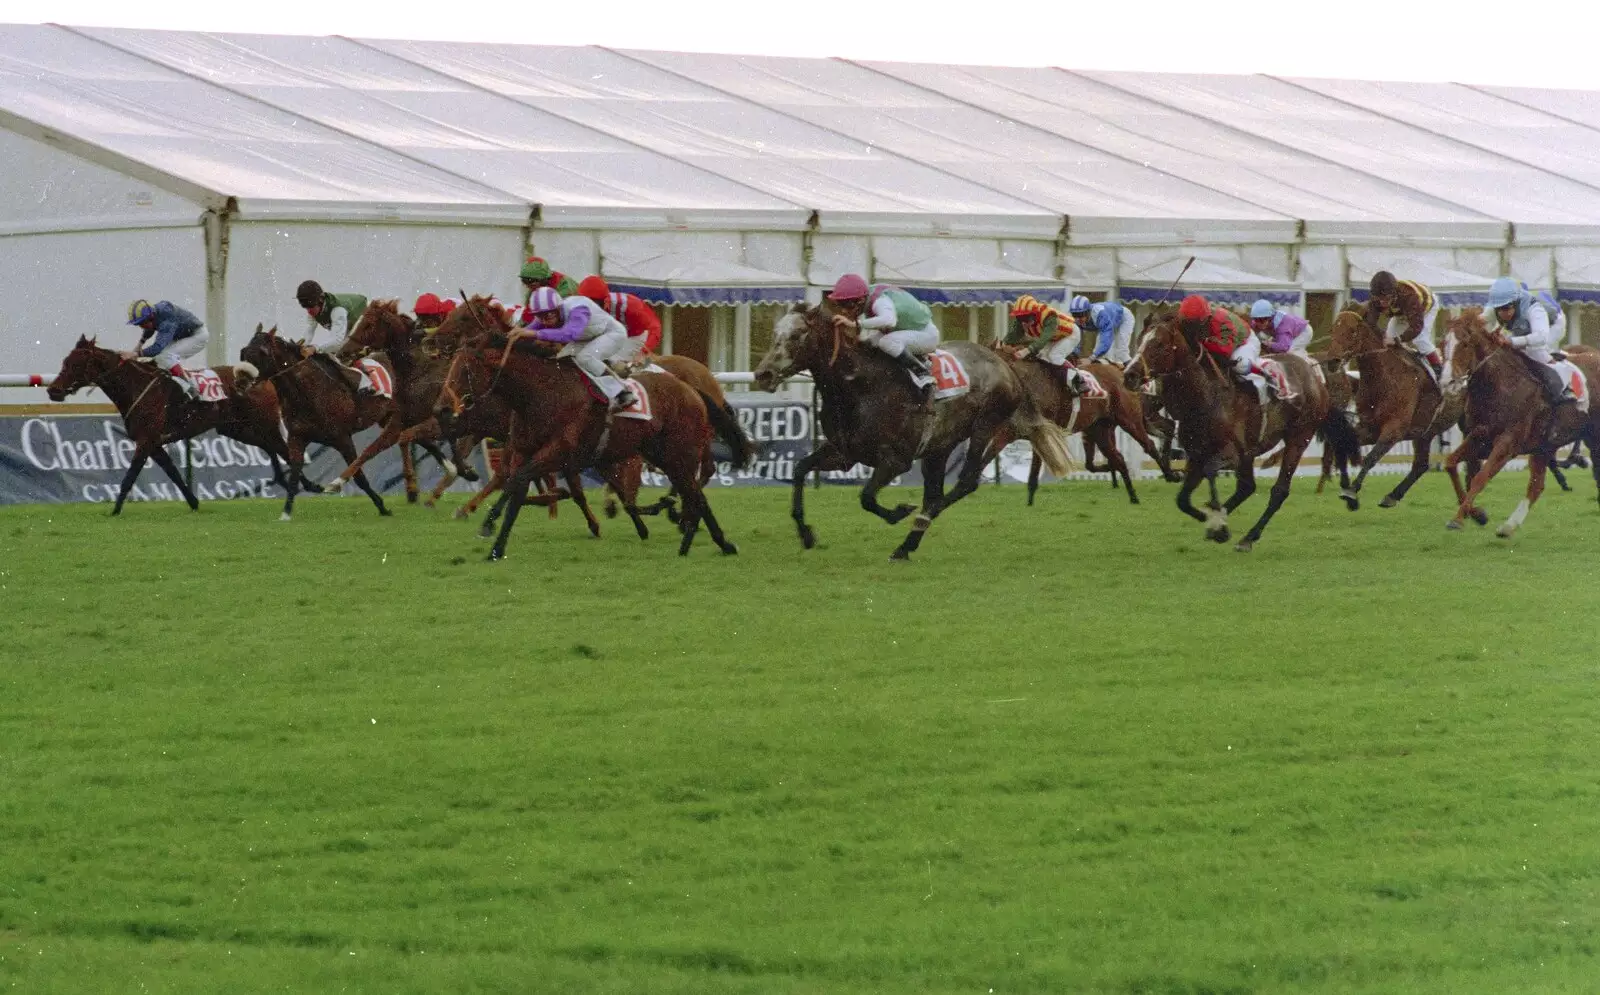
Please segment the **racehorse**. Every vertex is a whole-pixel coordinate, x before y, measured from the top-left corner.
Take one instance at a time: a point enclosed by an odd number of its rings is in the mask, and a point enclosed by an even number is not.
[[[260,324],[240,355],[254,365],[277,390],[281,400],[290,451],[301,454],[307,442],[317,442],[335,449],[348,464],[357,456],[352,435],[393,412],[394,400],[371,395],[358,395],[345,379],[326,368],[333,365],[326,357],[305,358],[303,342],[280,339],[276,327],[266,332]],[[362,471],[354,474],[355,482],[385,517],[391,514]],[[291,517],[293,493],[281,517],[284,521]]]
[[[1159,380],[1168,410],[1177,421],[1180,440],[1186,455],[1186,471],[1176,502],[1181,511],[1206,524],[1206,537],[1220,543],[1231,538],[1226,517],[1256,491],[1254,459],[1282,441],[1285,451],[1265,511],[1235,549],[1250,551],[1291,491],[1293,476],[1304,450],[1331,414],[1327,389],[1312,363],[1292,353],[1273,357],[1298,395],[1294,401],[1274,400],[1262,405],[1254,386],[1238,383],[1227,360],[1221,362],[1182,329],[1175,314],[1167,314],[1146,327],[1134,359],[1125,370],[1125,378],[1131,388],[1151,379]],[[1237,489],[1219,509],[1214,475],[1229,465],[1236,471]],[[1206,514],[1195,508],[1190,497],[1203,478],[1210,484],[1211,498]]]
[[[1593,447],[1600,436],[1600,405],[1591,404],[1588,413],[1581,412],[1575,402],[1552,408],[1532,364],[1536,362],[1515,350],[1503,335],[1489,331],[1480,308],[1470,307],[1451,320],[1446,344],[1451,379],[1466,378],[1465,438],[1444,462],[1459,502],[1456,516],[1447,525],[1458,530],[1468,515],[1483,525],[1488,516],[1473,502],[1510,458],[1528,454],[1529,482],[1525,497],[1496,532],[1502,538],[1513,535],[1543,491],[1545,472],[1559,447],[1580,440]],[[1600,383],[1600,353],[1578,350],[1567,358],[1581,369],[1589,384]],[[1464,489],[1457,468],[1462,459],[1481,458],[1483,463]],[[1600,463],[1591,468],[1600,489]]]
[[[906,503],[891,509],[878,504],[877,495],[888,482],[920,461],[924,484],[922,505],[910,533],[891,556],[902,561],[917,549],[934,517],[976,489],[984,466],[994,458],[1000,431],[1008,428],[1011,437],[1028,439],[1057,476],[1067,473],[1070,463],[1062,430],[1036,408],[1008,362],[983,345],[954,341],[941,346],[964,366],[971,387],[965,394],[945,400],[923,401],[901,366],[877,349],[860,347],[854,337],[837,327],[828,307],[797,305],[777,322],[772,346],[755,371],[756,388],[770,392],[800,371],[810,371],[821,400],[821,423],[827,440],[795,464],[792,488],[792,513],[803,548],[813,548],[816,538],[804,515],[804,480],[815,470],[845,470],[860,462],[874,469],[860,496],[861,507],[893,525],[917,509]],[[944,494],[945,469],[950,454],[965,441],[967,453],[954,490]]]
[[[259,382],[259,370],[248,362],[214,368],[228,396],[218,403],[188,397],[173,379],[150,364],[122,358],[118,351],[98,346],[94,338],[80,336],[47,390],[50,400],[59,402],[80,389],[95,385],[115,404],[135,449],[111,513],[119,516],[127,496],[147,460],[153,460],[174,483],[192,510],[197,510],[199,503],[163,446],[170,442],[190,439],[211,430],[262,449],[271,457],[275,479],[286,490],[285,516],[289,511],[302,475],[301,451],[291,446],[280,433],[281,415],[278,394],[269,383]],[[280,458],[289,464],[287,476],[280,470]]]
[[[1131,504],[1139,503],[1127,463],[1115,443],[1115,432],[1120,426],[1161,466],[1164,479],[1178,480],[1146,431],[1142,395],[1124,387],[1121,368],[1111,363],[1091,363],[1083,366],[1098,382],[1105,392],[1103,397],[1084,396],[1068,387],[1047,364],[1010,355],[1011,347],[997,343],[992,346],[1000,356],[1008,361],[1038,410],[1062,428],[1066,435],[1082,433],[1086,458],[1097,448],[1107,457],[1106,467],[1115,486],[1120,472]],[[1032,506],[1038,487],[1043,460],[1036,450],[1032,455],[1027,490],[1027,504]],[[1090,459],[1088,470],[1097,470]]]
[[[1358,374],[1354,396],[1357,412],[1357,431],[1360,445],[1371,446],[1354,481],[1347,481],[1341,466],[1341,497],[1351,512],[1359,509],[1359,494],[1367,475],[1397,442],[1409,441],[1414,449],[1411,470],[1378,504],[1383,508],[1395,507],[1428,469],[1432,440],[1458,422],[1464,406],[1460,392],[1443,390],[1424,368],[1425,360],[1402,346],[1385,344],[1383,334],[1368,321],[1366,305],[1354,304],[1340,312],[1333,323],[1328,357],[1342,364],[1354,360]]]
[[[614,417],[605,401],[571,363],[540,356],[538,343],[519,343],[502,308],[482,297],[469,297],[463,306],[479,327],[470,338],[455,334],[442,340],[443,327],[433,335],[439,348],[454,354],[439,405],[469,407],[477,390],[499,394],[513,411],[507,441],[519,464],[506,483],[506,513],[488,559],[500,560],[532,479],[552,473],[568,474],[591,465],[608,477],[631,456],[640,455],[664,472],[684,499],[680,555],[686,555],[703,520],[714,542],[726,554],[737,553],[737,547],[726,540],[699,483],[709,464],[712,433],[734,447],[743,437],[736,423],[701,394],[669,374],[641,372],[635,378],[648,395],[650,418]]]

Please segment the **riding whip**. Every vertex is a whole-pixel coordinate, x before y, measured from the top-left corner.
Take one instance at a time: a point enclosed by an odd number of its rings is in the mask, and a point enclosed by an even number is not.
[[[1191,255],[1172,284],[1163,296],[1156,306],[1159,307],[1165,305],[1185,274],[1195,261],[1196,257]]]

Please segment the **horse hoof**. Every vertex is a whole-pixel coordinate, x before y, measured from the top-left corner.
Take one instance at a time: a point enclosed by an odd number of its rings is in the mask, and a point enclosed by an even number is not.
[[[385,507],[379,509],[380,517],[393,517],[393,511]]]
[[[419,500],[419,495],[417,494],[408,492],[406,495],[407,504],[416,504]]]
[[[1504,539],[1512,538],[1516,530],[1515,527],[1511,527],[1503,525],[1496,532],[1497,537]]]
[[[915,511],[915,506],[907,504],[902,504],[896,506],[885,519],[888,524],[896,524],[904,519]]]
[[[1239,552],[1248,552],[1252,551],[1254,544],[1253,540],[1246,538],[1235,545],[1235,550]]]
[[[465,507],[461,506],[454,510],[451,517],[456,520],[463,520],[468,519],[469,515]]]
[[[1225,525],[1215,528],[1208,528],[1206,532],[1206,537],[1210,540],[1219,544],[1226,543],[1231,537],[1231,530]]]
[[[1346,506],[1349,511],[1354,512],[1358,511],[1360,506],[1359,498],[1354,494],[1346,492],[1340,495]]]
[[[720,547],[723,554],[726,555],[737,555],[739,551],[737,545],[731,542],[727,542]]]
[[[1463,527],[1462,523],[1458,520],[1452,520],[1447,522],[1446,529],[1453,531],[1460,531]]]
[[[814,548],[816,541],[813,530],[808,526],[801,525],[799,529],[799,538],[803,548],[808,550]]]
[[[1137,496],[1131,493],[1130,492],[1129,499],[1129,503],[1133,505],[1138,505],[1140,502]]]
[[[609,519],[613,519],[617,517],[619,510],[615,501],[607,501],[603,507],[604,515]]]
[[[1469,515],[1478,526],[1486,526],[1488,521],[1487,513],[1483,510],[1478,508],[1473,508]]]
[[[279,522],[288,522],[292,520],[291,512],[285,511],[280,514]]]
[[[1393,508],[1399,504],[1399,500],[1392,495],[1384,497],[1379,503],[1379,507],[1385,509]]]
[[[890,556],[890,562],[909,562],[910,555],[909,551],[898,548]]]
[[[489,553],[487,557],[487,562],[497,562],[504,559],[504,554],[499,548],[493,548]]]
[[[477,537],[481,539],[489,539],[493,537],[494,532],[492,527],[483,527],[478,530]]]

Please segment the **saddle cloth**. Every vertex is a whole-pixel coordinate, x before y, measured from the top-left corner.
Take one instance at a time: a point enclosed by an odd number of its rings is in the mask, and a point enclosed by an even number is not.
[[[227,396],[221,377],[212,369],[185,369],[181,371],[194,387],[200,400],[212,403],[220,402],[226,400]]]
[[[961,396],[969,392],[971,387],[970,379],[962,363],[953,353],[940,349],[932,352],[926,357],[935,382],[934,401],[941,401]]]
[[[1077,379],[1077,387],[1081,397],[1089,399],[1103,399],[1109,396],[1108,391],[1091,372],[1080,367],[1074,371]]]
[[[1589,412],[1590,398],[1587,388],[1587,379],[1581,368],[1568,360],[1552,361],[1549,365],[1560,376],[1564,386],[1572,391],[1579,411],[1585,413]]]
[[[378,361],[369,357],[364,357],[357,360],[356,364],[367,376],[375,393],[385,398],[393,398],[393,381],[387,369]]]

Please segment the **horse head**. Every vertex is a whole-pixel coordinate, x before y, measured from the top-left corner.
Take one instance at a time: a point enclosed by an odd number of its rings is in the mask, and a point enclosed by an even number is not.
[[[387,299],[372,301],[359,319],[336,354],[339,361],[347,365],[365,353],[385,350],[392,356],[409,347],[414,323],[398,310],[398,300]]]
[[[1450,319],[1443,347],[1447,378],[1451,382],[1465,378],[1484,363],[1492,354],[1505,346],[1503,337],[1491,331],[1484,319],[1482,307],[1473,306],[1462,309],[1460,314]]]
[[[435,403],[434,414],[440,421],[441,427],[447,431],[453,419],[461,418],[480,395],[489,393],[494,384],[496,367],[484,344],[473,342],[451,348],[451,360]]]
[[[755,385],[758,390],[773,392],[785,381],[802,371],[824,369],[837,363],[847,341],[853,345],[855,336],[841,331],[835,326],[831,312],[822,305],[795,304],[775,325],[772,344],[755,370]]]
[[[1133,358],[1124,371],[1124,383],[1131,389],[1137,389],[1149,380],[1158,380],[1194,361],[1198,346],[1181,328],[1174,315],[1166,315],[1154,321],[1147,321]]]
[[[300,343],[293,343],[279,337],[276,325],[269,330],[263,330],[263,325],[259,322],[254,334],[240,352],[241,360],[255,366],[263,376],[269,377],[277,375],[301,359]]]
[[[74,347],[66,356],[60,369],[47,390],[47,396],[53,401],[63,401],[66,397],[80,389],[92,385],[118,362],[118,357],[114,351],[99,347],[95,339],[81,335]]]
[[[1328,358],[1341,361],[1351,360],[1363,353],[1377,350],[1383,347],[1382,334],[1366,321],[1367,308],[1360,304],[1353,304],[1338,312],[1331,331],[1331,340],[1327,354]]]
[[[491,335],[511,332],[512,322],[510,314],[500,302],[491,296],[475,295],[465,298],[462,304],[453,309],[427,337],[422,350],[432,356],[449,356],[465,345],[486,342]]]

